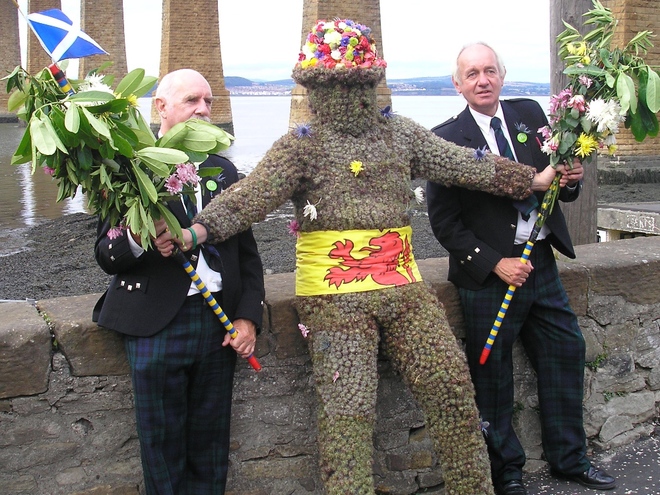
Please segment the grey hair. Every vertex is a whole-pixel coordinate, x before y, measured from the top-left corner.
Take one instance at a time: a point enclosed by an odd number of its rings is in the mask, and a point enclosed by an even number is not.
[[[491,50],[495,56],[498,70],[503,78],[506,72],[506,69],[502,59],[497,51],[488,44],[479,40],[478,42],[470,43],[463,46],[459,52],[454,62],[452,73],[452,77],[455,81],[460,83],[461,81],[460,75],[458,71],[458,60],[465,49],[475,46],[480,45],[485,47]]]

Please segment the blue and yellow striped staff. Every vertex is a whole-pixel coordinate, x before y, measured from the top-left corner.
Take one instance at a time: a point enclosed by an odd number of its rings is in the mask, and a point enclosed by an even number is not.
[[[217,302],[212,294],[201,279],[192,265],[179,249],[174,250],[173,257],[177,262],[181,263],[184,269],[187,273],[208,304],[216,315],[227,331],[233,340],[238,336],[238,332]],[[253,369],[258,372],[262,369],[258,359],[251,353],[246,359]]]
[[[532,250],[540,231],[553,208],[559,191],[559,182],[562,174],[557,174],[545,194],[539,209],[536,221],[534,227],[526,244],[520,259],[521,263],[527,264]],[[479,361],[481,365],[485,364],[488,358],[503,321],[516,289],[515,285],[509,285],[497,315],[495,319],[481,354]]]

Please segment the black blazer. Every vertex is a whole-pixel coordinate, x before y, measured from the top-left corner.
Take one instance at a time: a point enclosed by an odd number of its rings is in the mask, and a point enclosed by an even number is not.
[[[171,258],[163,258],[156,249],[149,249],[138,258],[132,254],[126,234],[113,240],[107,237],[109,226],[107,222],[100,221],[95,249],[96,260],[105,272],[114,276],[106,292],[97,303],[94,309],[93,318],[99,325],[128,335],[139,336],[151,336],[163,329],[176,315],[184,303],[192,280],[182,266]],[[260,328],[262,322],[264,290],[263,268],[252,231],[249,229],[213,246],[219,251],[219,258],[206,256],[210,266],[221,273],[223,286],[222,295],[222,308],[230,319],[250,319]],[[204,186],[203,207],[207,204],[211,197],[238,180],[237,169],[228,159],[212,154],[201,167],[222,167],[223,173],[211,179],[218,185],[216,192],[210,192]],[[181,200],[168,202],[168,207],[176,217],[183,228],[191,226]],[[184,253],[189,259],[196,260],[199,255],[199,248]],[[202,178],[202,184],[206,183],[210,179]]]
[[[430,181],[427,185],[427,200],[429,217],[432,229],[437,239],[450,254],[448,279],[460,287],[476,290],[494,283],[497,277],[492,271],[501,258],[512,256],[518,213],[511,199],[457,187],[446,187]],[[514,134],[510,140],[519,162],[534,166],[539,172],[549,164],[549,156],[541,151],[540,144],[543,139],[537,130],[547,124],[547,118],[538,103],[530,99],[523,98],[500,101],[509,131]],[[444,139],[473,149],[486,146],[486,140],[467,106],[460,114],[433,128],[432,132]],[[557,250],[573,259],[575,255],[563,214],[557,204],[545,224],[552,230],[548,239]],[[573,201],[578,198],[580,187],[571,192],[565,188],[560,191],[559,199],[563,201]],[[526,142],[522,143],[516,138],[516,124],[522,123],[530,130]],[[537,197],[541,203],[543,193],[537,193]]]

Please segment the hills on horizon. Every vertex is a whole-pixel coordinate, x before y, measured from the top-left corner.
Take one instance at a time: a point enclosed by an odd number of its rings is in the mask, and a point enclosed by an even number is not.
[[[401,79],[387,79],[387,84],[393,95],[436,95],[455,96],[457,93],[451,81],[451,75],[436,77],[421,77]],[[246,78],[235,76],[225,76],[225,86],[231,95],[242,96],[289,96],[295,84],[292,78],[272,81],[254,81]],[[520,82],[507,81],[502,91],[502,96],[550,96],[550,83]]]

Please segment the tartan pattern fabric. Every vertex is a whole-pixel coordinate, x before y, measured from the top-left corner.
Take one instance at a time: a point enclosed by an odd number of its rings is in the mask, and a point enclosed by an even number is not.
[[[162,495],[219,495],[224,493],[228,466],[229,432],[233,379],[236,354],[231,346],[223,347],[222,343],[226,332],[216,316],[200,295],[189,297],[175,319],[157,335],[145,338],[126,336],[125,343],[132,374],[137,425],[142,457],[146,493]]]
[[[486,439],[491,459],[493,479],[501,483],[514,479],[521,479],[525,453],[512,427],[514,395],[512,347],[519,336],[536,373],[541,420],[544,455],[551,467],[560,472],[575,474],[583,472],[591,466],[586,457],[586,438],[583,426],[583,383],[585,360],[585,342],[560,280],[551,246],[548,241],[539,241],[531,252],[530,260],[534,268],[525,284],[517,289],[487,361],[484,365],[479,364],[479,357],[508,285],[500,281],[481,290],[473,291],[459,288],[462,305],[473,309],[465,314],[467,337],[466,351],[482,420],[489,423]]]

